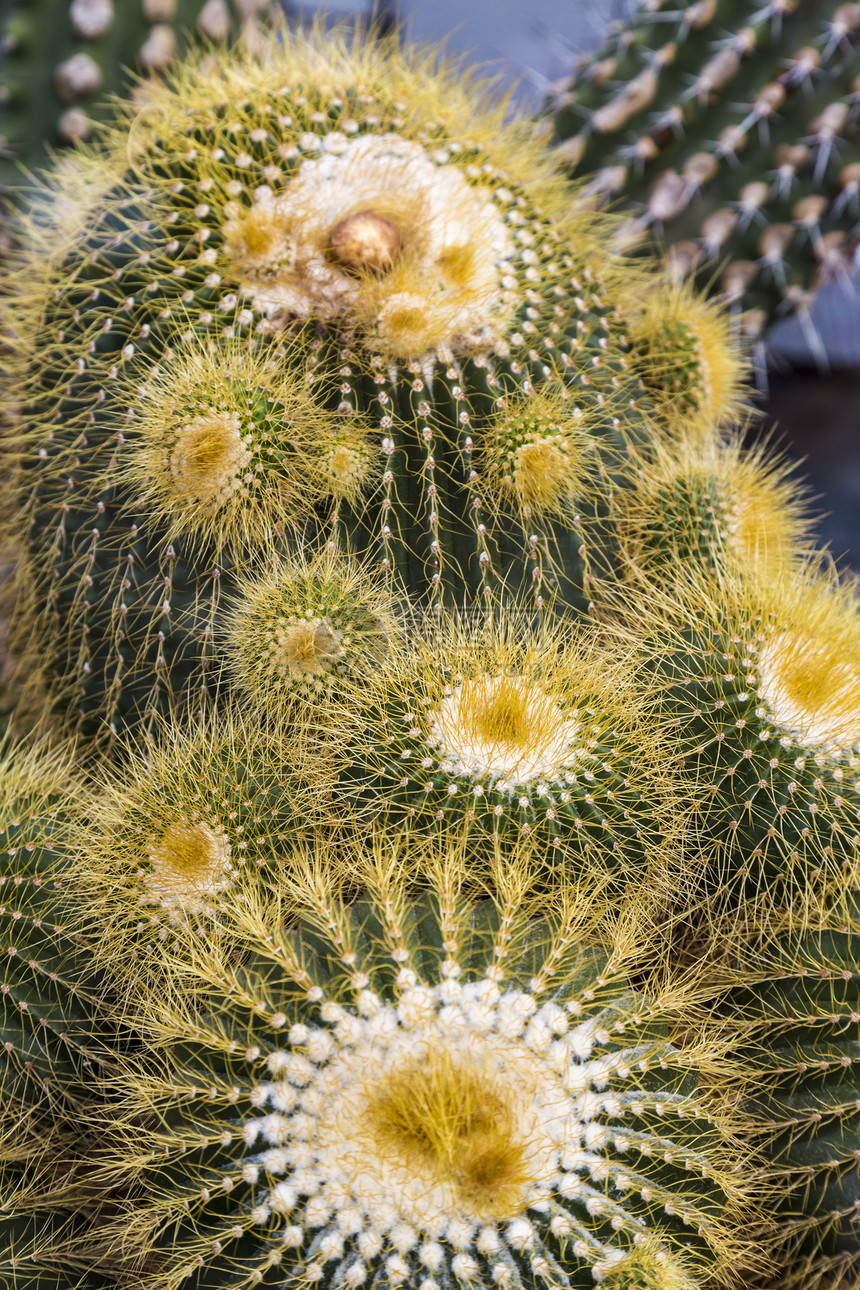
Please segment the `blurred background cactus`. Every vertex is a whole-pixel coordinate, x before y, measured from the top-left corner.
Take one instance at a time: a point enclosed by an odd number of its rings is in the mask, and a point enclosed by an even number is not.
[[[572,81],[554,93],[551,141],[561,159],[599,201],[630,210],[629,237],[657,236],[679,277],[694,273],[703,286],[720,290],[745,313],[746,331],[756,336],[773,316],[808,304],[819,283],[849,271],[860,207],[860,140],[857,136],[860,10],[855,4],[754,3],[726,6],[714,0],[674,8],[668,3],[645,3],[615,27],[606,41],[579,63]]]
[[[91,137],[96,122],[110,118],[110,96],[134,94],[145,99],[148,77],[161,75],[195,36],[216,43],[241,36],[249,44],[260,40],[259,23],[268,13],[281,7],[266,0],[7,0],[0,18],[0,62],[4,83],[0,120],[0,185],[13,190],[25,182],[21,167],[31,170],[45,165],[49,152]]]

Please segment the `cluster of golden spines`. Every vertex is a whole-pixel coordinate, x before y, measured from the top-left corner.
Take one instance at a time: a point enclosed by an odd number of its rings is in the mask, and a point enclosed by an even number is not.
[[[672,432],[688,436],[704,435],[704,442],[715,429],[735,424],[744,408],[746,383],[742,354],[728,314],[720,305],[703,299],[687,284],[660,285],[653,282],[638,284],[629,295],[631,312],[630,333],[638,371]]]

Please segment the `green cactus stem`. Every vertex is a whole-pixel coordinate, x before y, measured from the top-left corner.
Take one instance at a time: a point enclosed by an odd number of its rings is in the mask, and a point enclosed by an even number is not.
[[[651,461],[641,464],[636,483],[619,497],[616,517],[620,542],[629,577],[655,581],[666,576],[682,576],[688,568],[696,578],[706,568],[744,573],[757,568],[777,577],[788,573],[813,546],[805,488],[796,480],[796,467],[760,445],[747,450],[738,434],[705,444],[687,442],[655,448]]]
[[[797,307],[807,308],[820,282],[847,272],[860,209],[860,151],[855,97],[860,83],[860,6],[830,1],[824,4],[702,1],[678,7],[659,0],[639,5],[627,20],[615,25],[600,49],[580,62],[571,81],[556,92],[546,124],[559,155],[599,202],[630,211],[629,238],[657,234],[680,277],[693,272],[703,287],[723,291],[746,315],[747,331],[756,336],[770,319]]]
[[[86,1086],[99,1062],[109,1056],[115,1043],[104,1013],[99,974],[82,951],[74,925],[74,876],[68,861],[68,839],[73,812],[72,793],[80,794],[65,757],[7,746],[0,767],[0,834],[3,848],[0,863],[0,931],[4,969],[0,992],[2,1099],[0,1111],[0,1146],[11,1144],[18,1156],[27,1141],[37,1154],[59,1125],[67,1130],[76,1105],[86,1098]]]

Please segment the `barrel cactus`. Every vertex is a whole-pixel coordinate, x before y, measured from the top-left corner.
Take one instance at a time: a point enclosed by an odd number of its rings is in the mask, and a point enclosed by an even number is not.
[[[590,568],[613,561],[613,499],[667,418],[649,392],[629,331],[645,307],[631,287],[631,265],[606,247],[606,218],[572,206],[567,188],[521,126],[507,124],[483,91],[390,46],[310,36],[270,45],[261,58],[238,54],[184,64],[140,113],[65,170],[24,222],[22,262],[8,282],[15,468],[10,505],[26,541],[30,611],[21,629],[54,676],[55,708],[75,729],[103,740],[156,713],[209,704],[223,689],[222,631],[247,572],[322,542],[384,574],[391,593],[437,609],[525,598],[532,608],[588,608]],[[693,367],[687,398],[718,362],[726,389],[734,389],[742,366],[730,337],[716,330],[705,366]]]
[[[774,567],[684,568],[676,579],[641,584],[638,596],[628,594],[628,638],[638,640],[642,661],[661,691],[664,719],[681,740],[685,762],[682,772],[697,784],[701,838],[708,855],[706,884],[711,892],[724,887],[738,912],[749,917],[759,899],[767,909],[803,898],[809,883],[856,883],[860,820],[860,804],[857,800],[858,690],[860,683],[860,625],[854,584],[813,558],[805,563]]]
[[[847,272],[857,221],[860,166],[854,98],[859,67],[860,8],[833,0],[825,4],[743,3],[729,8],[715,0],[674,7],[661,0],[637,5],[627,20],[614,24],[604,42],[578,64],[570,81],[556,87],[544,125],[561,158],[602,204],[623,205],[629,216],[627,236],[634,240],[655,233],[664,242],[679,277],[693,272],[702,285],[721,290],[746,311],[749,330],[756,335],[767,321],[795,307],[807,308],[819,283]]]
[[[299,872],[289,890],[299,915],[259,903],[236,913],[245,952],[227,958],[204,939],[194,938],[180,956],[200,985],[195,995],[140,1001],[141,1023],[165,1053],[164,1069],[127,1072],[128,1097],[113,1129],[107,1168],[138,1180],[120,1227],[135,1285],[217,1287],[319,1280],[345,1286],[475,1284],[640,1287],[686,1287],[740,1259],[744,1243],[729,1221],[740,1203],[732,1111],[706,1079],[726,1058],[714,1035],[677,1048],[670,1039],[673,998],[640,995],[627,982],[625,949],[588,948],[595,907],[561,893],[536,921],[528,899],[528,858],[522,854],[492,902],[471,897],[464,849],[441,846],[422,856],[423,896],[409,893],[409,852],[382,843],[351,859],[365,892],[357,904],[343,904],[334,879],[323,883]]]
[[[386,829],[413,829],[421,833],[468,834],[477,855],[529,839],[544,856],[548,872],[611,874],[621,887],[639,877],[669,841],[677,848],[684,833],[684,804],[665,768],[678,751],[675,742],[658,738],[655,704],[622,651],[614,655],[587,623],[578,632],[558,623],[537,631],[518,617],[498,614],[490,625],[443,619],[422,636],[417,632],[373,675],[361,680],[361,703],[331,703],[327,721],[341,747],[336,786],[319,781],[341,819],[384,820]]]
[[[753,991],[739,991],[732,1001],[737,1012],[752,1018],[758,1027],[758,1045],[750,1056],[771,1092],[757,1101],[756,1116],[760,1138],[782,1192],[770,1238],[775,1239],[779,1290],[831,1290],[856,1283],[860,1266],[860,1193],[857,1188],[860,1147],[860,1106],[857,1070],[860,1012],[857,981],[857,907],[852,897],[847,908],[838,902],[808,917],[802,930],[783,931],[764,956],[760,982]]]

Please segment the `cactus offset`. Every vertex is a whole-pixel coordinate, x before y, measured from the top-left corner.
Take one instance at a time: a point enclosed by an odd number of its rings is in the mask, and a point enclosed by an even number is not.
[[[88,962],[75,931],[74,876],[68,850],[73,794],[81,792],[72,775],[67,756],[7,747],[0,768],[0,827],[3,849],[0,865],[0,913],[4,968],[0,1002],[2,1022],[0,1066],[3,1076],[3,1100],[0,1112],[0,1144],[20,1154],[23,1142],[30,1142],[35,1153],[72,1114],[100,1057],[110,1054],[110,1028],[105,1018],[98,966]]]
[[[387,828],[407,827],[450,834],[467,830],[478,855],[484,847],[529,838],[542,853],[548,870],[609,872],[625,884],[640,875],[663,839],[680,837],[683,815],[663,768],[670,755],[654,736],[654,709],[633,680],[629,661],[611,656],[592,632],[575,633],[561,626],[534,632],[519,618],[498,617],[492,626],[476,628],[445,620],[423,640],[415,639],[363,683],[364,701],[357,713],[333,711],[328,721],[336,728],[345,727],[343,768],[334,797],[347,803],[350,815],[372,818],[384,810]]]
[[[602,46],[579,64],[571,82],[557,91],[551,130],[559,154],[601,202],[622,203],[630,210],[629,237],[653,232],[666,242],[677,273],[695,272],[704,287],[718,287],[748,312],[747,326],[753,335],[775,314],[809,303],[819,282],[847,270],[860,207],[860,152],[855,107],[860,67],[860,7],[831,0],[824,4],[769,2],[728,4],[707,0],[674,8],[664,1],[641,4],[624,23],[616,25]]]
[[[665,722],[678,737],[686,760],[685,773],[695,782],[709,858],[705,885],[712,891],[723,885],[737,911],[755,920],[757,900],[765,907],[796,901],[813,881],[843,883],[857,881],[858,821],[857,779],[860,699],[860,622],[854,586],[812,560],[805,566],[738,571],[737,567],[711,572],[684,569],[677,579],[660,585],[642,580],[637,596],[624,591],[629,627],[625,637],[639,639],[643,668],[656,674]]]

